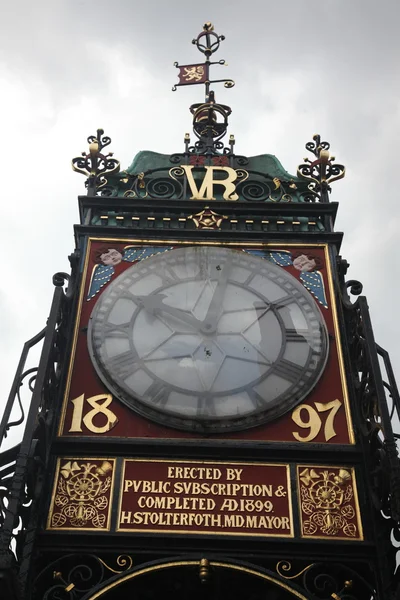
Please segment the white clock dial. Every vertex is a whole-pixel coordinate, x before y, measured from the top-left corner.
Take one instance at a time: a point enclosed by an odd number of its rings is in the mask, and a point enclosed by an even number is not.
[[[149,258],[128,269],[110,284],[100,297],[91,316],[89,328],[89,347],[93,363],[101,379],[112,392],[131,408],[150,419],[178,428],[204,432],[221,432],[252,427],[280,416],[297,404],[311,391],[324,369],[328,351],[328,337],[323,317],[313,298],[296,279],[279,267],[261,258],[241,251],[211,246],[196,246],[172,250]]]

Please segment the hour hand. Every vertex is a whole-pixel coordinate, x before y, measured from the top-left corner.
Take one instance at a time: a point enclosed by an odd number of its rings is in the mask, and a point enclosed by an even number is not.
[[[165,294],[153,294],[148,296],[133,296],[133,297],[137,304],[145,309],[149,313],[154,315],[162,313],[169,314],[192,327],[198,332],[204,324],[190,313],[163,303],[163,299],[167,297]]]
[[[222,272],[218,280],[206,315],[202,325],[202,329],[204,333],[212,333],[216,330],[219,318],[221,315],[222,309],[222,305],[226,289],[231,268],[231,258],[228,258],[223,267]]]

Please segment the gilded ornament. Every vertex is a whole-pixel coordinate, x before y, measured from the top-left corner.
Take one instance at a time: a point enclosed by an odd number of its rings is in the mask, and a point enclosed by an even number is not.
[[[276,567],[276,571],[279,575],[285,579],[290,580],[296,579],[305,573],[313,567],[315,563],[313,563],[307,566],[300,571],[294,574],[289,574],[292,570],[292,564],[286,560],[282,560],[277,563]]]
[[[119,569],[115,569],[108,565],[105,561],[98,557],[98,560],[110,571],[116,574],[119,574],[124,572],[128,570],[132,567],[133,563],[133,560],[131,556],[127,555],[119,555],[117,558],[116,562],[119,567],[122,567]]]
[[[209,559],[203,558],[200,561],[200,563],[199,576],[202,583],[206,583],[209,578],[210,574],[210,564],[208,560]]]
[[[107,515],[103,512],[109,508],[109,492],[112,482],[113,463],[105,460],[100,464],[88,462],[81,462],[68,460],[61,467],[53,504],[53,510],[50,520],[50,528],[74,527],[91,527],[101,529],[106,528]],[[57,512],[54,511],[57,506]]]
[[[219,229],[223,220],[227,219],[228,217],[224,215],[221,215],[212,210],[208,207],[205,207],[205,209],[196,214],[188,216],[188,219],[192,219],[196,226],[196,228],[203,229]]]
[[[355,507],[354,482],[351,474],[348,470],[341,468],[337,472],[335,468],[319,469],[311,469],[307,467],[299,473],[301,504],[302,513],[308,517],[302,521],[303,534],[307,537],[317,535],[332,536],[343,535],[350,538],[356,538],[358,531],[357,524],[353,522],[356,516]]]
[[[113,467],[113,465],[108,461],[103,461],[102,465],[96,469],[96,473],[102,476],[103,476],[112,471]]]

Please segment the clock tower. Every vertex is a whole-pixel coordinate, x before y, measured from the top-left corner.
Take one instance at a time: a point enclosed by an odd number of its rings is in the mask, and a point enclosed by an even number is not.
[[[225,60],[213,60],[223,39],[208,22],[193,43],[204,57],[202,63],[178,65],[178,86],[203,85],[206,100],[192,106],[193,135],[185,134],[183,151],[168,155],[142,150],[125,171],[107,149],[111,142],[102,129],[88,138],[89,150],[72,161],[74,170],[86,176],[87,195],[79,197],[80,223],[75,226],[76,249],[70,258],[72,273],[54,275],[55,294],[45,329],[25,344],[0,429],[0,441],[15,423],[11,415],[25,377],[33,374],[23,368],[29,349],[43,340],[42,356],[31,383],[32,397],[22,442],[1,455],[0,589],[7,600],[81,600],[166,597],[175,599],[216,597],[327,600],[394,600],[398,597],[395,540],[399,538],[400,474],[392,417],[398,419],[400,402],[388,354],[375,343],[366,300],[358,281],[345,281],[348,264],[340,255],[342,235],[333,229],[338,205],[330,200],[332,182],[344,177],[345,169],[330,155],[329,144],[316,135],[305,145],[310,154],[291,176],[274,155],[246,156],[235,153],[235,137],[227,134],[230,108],[217,102],[213,84],[235,85],[232,80],[210,78]]]

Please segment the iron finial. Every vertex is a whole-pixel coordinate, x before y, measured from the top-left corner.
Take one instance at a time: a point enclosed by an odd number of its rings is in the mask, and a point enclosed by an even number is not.
[[[180,65],[177,61],[173,65],[180,70],[178,76],[180,82],[173,86],[172,90],[176,91],[177,87],[185,85],[205,84],[206,100],[210,92],[210,84],[222,82],[226,88],[230,88],[235,85],[234,81],[230,79],[223,79],[210,81],[209,74],[210,65],[218,64],[223,66],[227,62],[223,59],[211,62],[210,58],[219,48],[221,43],[226,37],[215,33],[213,23],[207,22],[203,25],[203,29],[200,33],[192,42],[201,53],[205,55],[206,59],[205,63],[185,65]]]
[[[311,194],[321,202],[325,203],[329,202],[329,194],[331,190],[330,184],[335,181],[345,177],[345,167],[340,164],[334,164],[335,158],[329,154],[330,144],[325,141],[321,141],[321,136],[315,133],[312,140],[305,145],[306,149],[314,155],[315,159],[304,158],[304,163],[298,166],[297,172],[298,176],[309,181],[308,187]]]
[[[104,129],[98,128],[96,135],[88,136],[87,141],[89,145],[89,152],[82,152],[80,156],[72,159],[72,169],[77,172],[87,176],[86,184],[88,191],[88,195],[96,195],[96,191],[100,188],[106,185],[107,181],[105,175],[111,175],[120,171],[120,162],[113,157],[113,153],[103,154],[102,150],[111,143],[111,138],[104,135]]]
[[[228,120],[231,110],[229,106],[221,105],[216,102],[214,91],[209,87],[214,83],[223,83],[226,88],[230,88],[235,85],[233,80],[229,79],[210,80],[210,65],[225,65],[226,61],[222,58],[218,61],[210,61],[210,56],[216,52],[225,37],[216,33],[212,22],[206,22],[200,34],[192,41],[200,52],[205,55],[206,59],[203,63],[180,65],[175,61],[174,66],[179,69],[179,82],[171,88],[175,92],[178,86],[205,84],[205,102],[193,105],[189,108],[193,115],[193,127],[195,135],[200,139],[196,144],[196,149],[210,155],[218,154],[221,146],[220,141],[227,131]],[[185,137],[186,148],[189,146]],[[233,145],[231,140],[230,145],[232,151]]]

